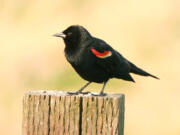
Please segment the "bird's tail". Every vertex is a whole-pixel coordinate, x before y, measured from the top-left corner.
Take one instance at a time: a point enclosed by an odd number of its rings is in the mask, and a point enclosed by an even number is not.
[[[145,71],[139,68],[135,65],[132,63],[128,61],[131,67],[130,73],[131,72],[139,75],[146,76],[150,76],[156,79],[160,79],[159,78],[155,76],[150,74],[151,73],[148,73]]]

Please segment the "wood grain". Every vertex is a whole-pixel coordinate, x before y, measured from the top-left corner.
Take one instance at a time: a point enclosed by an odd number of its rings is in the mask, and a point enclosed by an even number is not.
[[[97,96],[89,94],[70,95],[65,92],[59,91],[30,91],[25,94],[23,100],[23,135],[123,135],[124,121],[124,94],[109,94],[106,96]]]

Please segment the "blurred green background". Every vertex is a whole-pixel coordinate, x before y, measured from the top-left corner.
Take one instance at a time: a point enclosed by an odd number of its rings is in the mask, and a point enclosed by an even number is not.
[[[125,128],[125,135],[180,135],[180,64],[180,0],[97,0],[18,0],[0,0],[0,135],[21,135],[22,107],[22,98],[24,93],[29,90],[70,90],[75,91],[85,84],[86,82],[79,77],[65,59],[64,54],[64,44],[62,40],[50,36],[53,34],[61,31],[70,25],[75,24],[83,25],[86,28],[95,36],[103,39],[124,55],[128,59],[149,72],[161,78],[161,80],[156,80],[152,78],[133,75],[136,84],[115,79],[110,80],[105,90],[107,92],[112,92],[125,93],[126,97]],[[100,84],[92,84],[85,90],[100,91],[102,85]]]

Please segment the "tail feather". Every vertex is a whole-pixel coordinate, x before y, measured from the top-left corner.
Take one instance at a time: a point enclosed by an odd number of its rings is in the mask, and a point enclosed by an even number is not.
[[[132,78],[130,74],[127,74],[122,76],[121,74],[121,78],[125,80],[134,82],[135,83],[134,79]]]
[[[139,75],[146,76],[150,76],[156,79],[160,79],[159,78],[149,73],[148,73],[145,71],[139,68],[135,65],[133,63],[129,62],[129,63],[131,67],[130,73],[131,72]]]

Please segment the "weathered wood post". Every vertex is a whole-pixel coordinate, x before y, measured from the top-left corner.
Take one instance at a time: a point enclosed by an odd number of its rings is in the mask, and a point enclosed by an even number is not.
[[[23,135],[123,135],[124,123],[124,94],[109,94],[106,96],[100,97],[102,96],[94,96],[90,94],[69,95],[65,92],[59,91],[30,91],[25,94],[23,101],[23,126],[22,124],[23,131]]]

